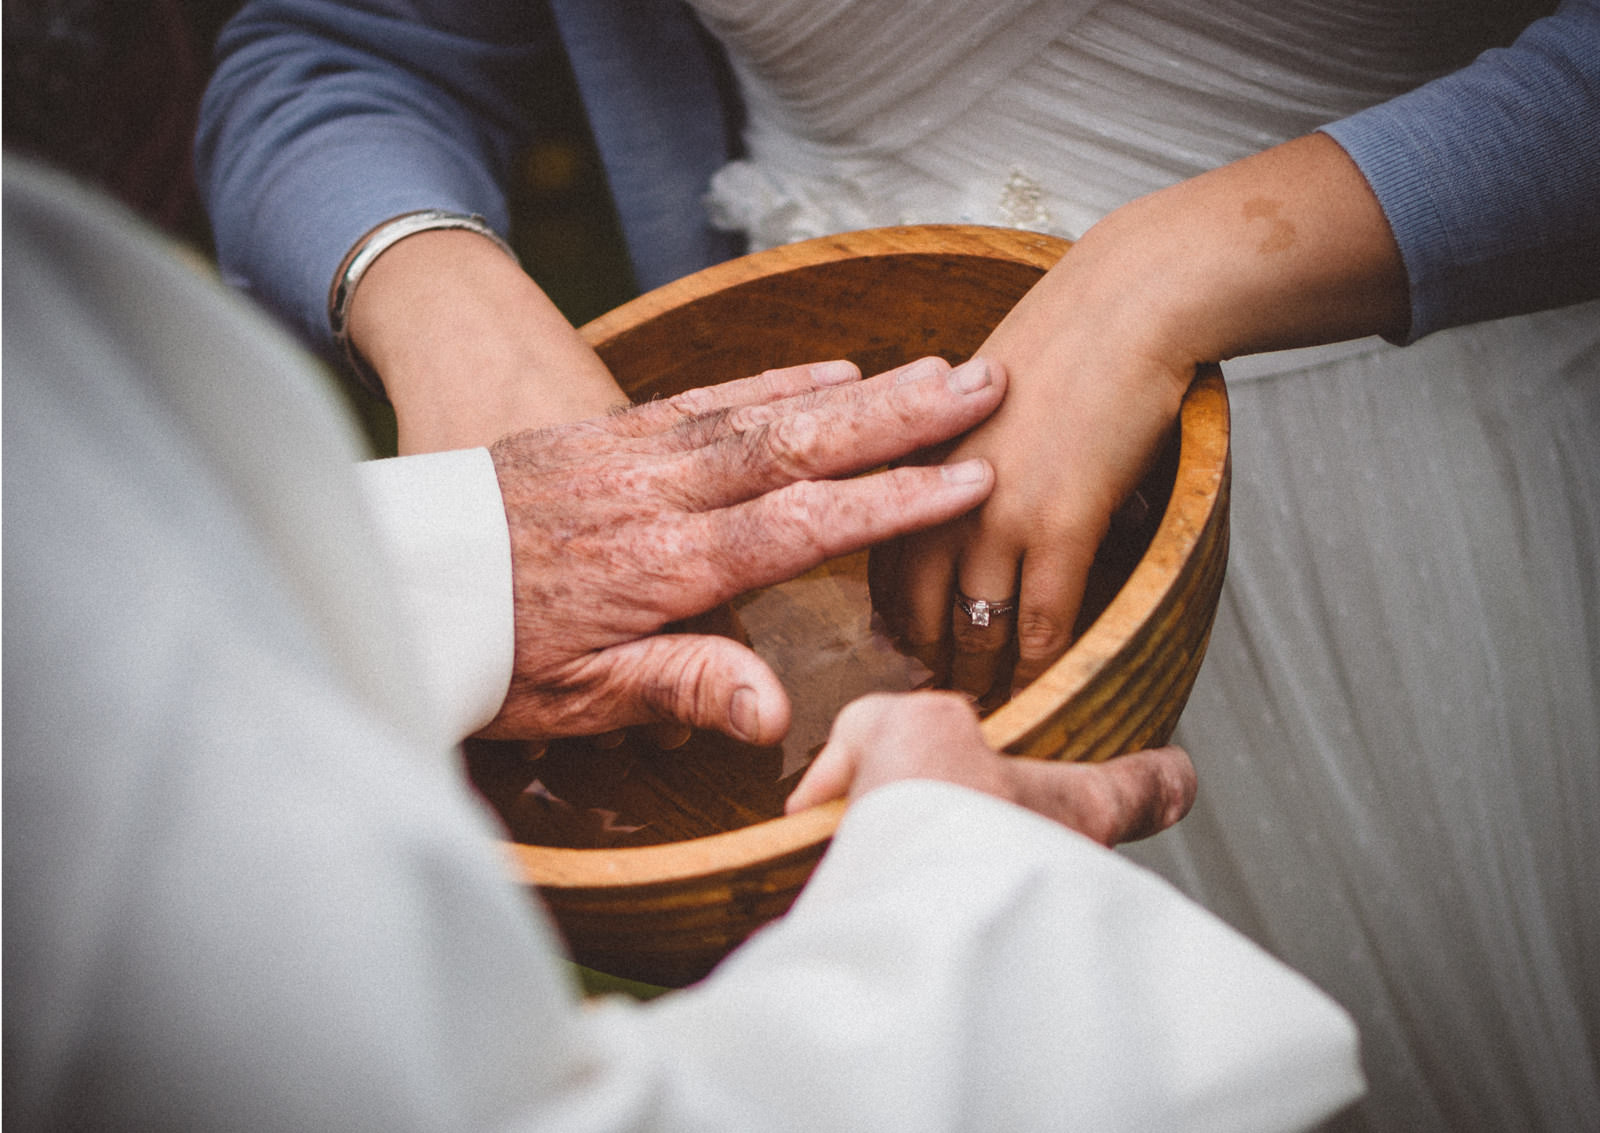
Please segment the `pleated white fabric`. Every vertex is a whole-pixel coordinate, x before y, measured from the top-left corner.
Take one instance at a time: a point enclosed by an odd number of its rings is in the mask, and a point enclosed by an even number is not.
[[[1180,731],[1203,773],[1199,807],[1178,829],[1130,851],[1328,989],[1358,1018],[1371,1094],[1339,1127],[1408,1130],[1600,1129],[1600,902],[1590,873],[1600,858],[1600,360],[1600,306],[1591,305],[1436,334],[1402,350],[1374,340],[1230,363],[1235,445],[1233,553],[1212,649]],[[1075,237],[1108,210],[1136,196],[1337,119],[1471,60],[1491,12],[1442,3],[1130,1],[1057,6],[943,3],[787,3],[699,0],[706,21],[733,53],[751,107],[747,157],[719,174],[707,199],[714,217],[763,246],[867,225],[951,221],[1014,225]]]
[[[750,234],[757,248],[868,225],[953,221],[1013,225],[1074,238],[1108,210],[1132,198],[1340,118],[1469,61],[1476,49],[1456,35],[1463,23],[1456,5],[1339,3],[1293,0],[1270,7],[1240,0],[1196,6],[1164,1],[963,4],[941,0],[891,4],[841,0],[806,4],[699,0],[701,17],[729,48],[748,105],[747,158],[724,169],[712,184],[712,216]]]

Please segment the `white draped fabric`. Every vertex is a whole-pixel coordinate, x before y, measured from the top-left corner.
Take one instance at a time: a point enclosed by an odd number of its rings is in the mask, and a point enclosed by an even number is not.
[[[1028,3],[1011,0],[976,5],[936,0],[907,3],[757,3],[744,0],[702,0],[695,7],[728,47],[748,106],[747,158],[721,171],[709,197],[715,218],[751,233],[756,248],[868,225],[957,221],[1025,227],[1075,238],[1104,212],[1137,196],[1354,112],[1468,61],[1475,52],[1451,34],[1463,23],[1458,5],[1335,4],[1290,0],[1265,13],[1254,3]]]
[[[1361,1025],[1371,1096],[1340,1128],[1471,1130],[1600,1128],[1600,898],[1591,874],[1600,855],[1600,307],[1593,305],[1436,334],[1403,350],[1372,340],[1229,363],[1235,442],[1232,561],[1209,657],[1180,731],[1203,773],[1197,812],[1176,830],[1131,851],[1335,994]],[[1513,6],[1326,0],[1013,3],[696,0],[705,22],[728,45],[749,106],[748,155],[716,176],[707,203],[719,223],[748,231],[756,247],[868,225],[950,221],[1015,225],[1075,237],[1109,209],[1155,188],[1306,132],[1470,61],[1493,20],[1515,20]]]
[[[4,1094],[6,1128],[96,1130],[738,1131],[1277,1130],[1303,1128],[1361,1092],[1351,1022],[1324,994],[1146,871],[1037,815],[947,783],[907,782],[880,789],[853,806],[798,906],[693,989],[657,1000],[580,1006],[546,918],[508,878],[495,827],[450,754],[482,695],[429,670],[439,640],[478,620],[467,597],[449,598],[434,622],[405,616],[446,556],[437,539],[478,551],[495,543],[437,503],[476,468],[499,494],[486,454],[382,462],[355,484],[356,442],[320,375],[266,323],[78,187],[7,160],[5,183]],[[476,589],[498,593],[509,623],[508,561],[480,568]],[[408,540],[385,528],[397,516],[434,534]],[[428,494],[421,518],[402,505]]]

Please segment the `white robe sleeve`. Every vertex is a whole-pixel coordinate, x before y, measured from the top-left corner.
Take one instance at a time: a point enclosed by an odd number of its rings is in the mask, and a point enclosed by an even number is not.
[[[1340,1008],[1303,979],[1152,875],[1090,841],[1018,808],[956,786],[912,781],[880,789],[853,805],[827,857],[788,917],[751,940],[703,984],[652,1006],[637,1023],[618,1008],[607,1024],[621,1031],[642,1024],[636,1058],[656,1065],[663,1081],[648,1094],[671,1115],[666,1128],[914,1130],[1277,1130],[1309,1127],[1360,1096],[1363,1086],[1353,1025]]]
[[[1157,879],[1108,850],[1016,807],[944,783],[913,782],[876,791],[853,807],[824,863],[789,917],[761,934],[697,988],[644,1007],[620,1002],[581,1017],[591,1043],[581,1089],[544,1096],[535,1105],[541,1127],[811,1130],[1179,1129],[1236,1132],[1306,1128],[1363,1092],[1354,1027],[1342,1011],[1310,984]],[[361,480],[423,642],[427,673],[463,736],[491,718],[504,695],[511,665],[509,547],[497,483],[486,449],[368,463]]]
[[[507,694],[513,665],[514,633],[510,540],[493,462],[487,449],[480,448],[367,461],[358,467],[360,487],[386,549],[417,639],[426,677],[449,733],[460,739],[477,731],[495,717]]]

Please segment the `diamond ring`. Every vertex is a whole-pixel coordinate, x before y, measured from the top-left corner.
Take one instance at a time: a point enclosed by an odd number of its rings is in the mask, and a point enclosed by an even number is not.
[[[955,601],[956,606],[967,616],[971,625],[975,627],[989,627],[992,618],[1001,617],[1014,612],[1018,606],[1015,600],[1009,600],[993,602],[982,599],[973,599],[957,590]]]

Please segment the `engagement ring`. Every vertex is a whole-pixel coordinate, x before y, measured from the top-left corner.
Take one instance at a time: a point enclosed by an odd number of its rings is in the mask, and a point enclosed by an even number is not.
[[[990,625],[991,618],[1004,616],[1015,611],[1017,604],[1014,600],[992,602],[982,599],[973,599],[957,591],[956,596],[956,605],[967,617],[973,627],[986,627]]]

